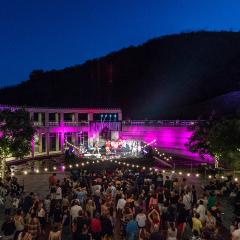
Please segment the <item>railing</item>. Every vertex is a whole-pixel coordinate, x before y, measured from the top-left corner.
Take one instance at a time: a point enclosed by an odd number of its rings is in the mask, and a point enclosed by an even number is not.
[[[129,120],[127,121],[122,121],[122,125],[127,126],[177,126],[190,126],[195,124],[199,121],[193,120]]]
[[[89,123],[87,122],[74,122],[68,121],[70,122],[65,121],[64,124],[64,126],[76,126],[85,127],[89,126]]]
[[[60,124],[60,122],[48,122],[48,125],[49,127],[54,126],[59,126]]]
[[[97,121],[94,121],[90,122],[90,130],[93,131],[101,131],[105,128],[111,131],[121,131],[122,127],[121,123],[120,121],[114,122],[105,122]]]
[[[35,122],[32,124],[36,127],[43,127],[44,125],[44,123],[42,122]]]

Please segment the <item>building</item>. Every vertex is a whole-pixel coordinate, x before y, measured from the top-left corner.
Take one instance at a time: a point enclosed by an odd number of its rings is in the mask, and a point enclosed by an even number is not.
[[[122,111],[118,108],[45,108],[27,107],[26,109],[29,113],[35,127],[38,129],[33,141],[31,157],[46,156],[63,153],[67,143],[84,148],[93,148],[97,146],[105,145],[106,140],[118,140],[118,139],[135,141],[150,142],[156,139],[156,146],[165,152],[198,161],[203,161],[198,154],[191,153],[187,150],[185,145],[192,133],[188,130],[188,126],[193,124],[197,121],[189,120],[180,121],[178,120],[170,120],[126,121],[122,120]],[[10,108],[13,110],[19,108],[10,106],[0,105],[0,109]],[[206,158],[208,162],[210,160]]]

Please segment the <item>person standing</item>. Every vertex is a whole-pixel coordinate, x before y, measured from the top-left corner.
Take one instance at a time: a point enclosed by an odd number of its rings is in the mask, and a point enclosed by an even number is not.
[[[3,240],[13,240],[14,238],[15,229],[16,229],[13,219],[9,216],[7,216],[5,221],[2,226],[1,230],[3,233]]]

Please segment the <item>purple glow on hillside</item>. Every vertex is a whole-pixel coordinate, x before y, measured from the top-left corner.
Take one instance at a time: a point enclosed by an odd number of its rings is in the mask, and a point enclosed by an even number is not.
[[[164,151],[188,158],[203,162],[213,162],[213,157],[206,155],[203,160],[198,154],[190,153],[185,146],[185,145],[193,133],[185,127],[157,127],[135,126],[124,126],[120,135],[122,139],[132,139],[139,140],[147,142],[151,142],[154,139],[156,139],[156,146],[160,148]]]

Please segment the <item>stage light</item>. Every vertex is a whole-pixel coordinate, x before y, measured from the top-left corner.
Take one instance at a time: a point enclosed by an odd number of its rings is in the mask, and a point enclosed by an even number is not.
[[[149,168],[150,172],[152,169],[153,168]]]
[[[78,164],[74,165],[77,167],[80,165]]]
[[[188,178],[190,175],[190,173],[187,173]]]
[[[234,181],[237,182],[238,180],[238,178],[234,178]]]
[[[24,171],[24,175],[27,175],[29,173],[26,171]]]
[[[53,170],[56,170],[56,167],[54,165]]]
[[[156,167],[155,169],[156,173],[158,170]]]
[[[48,170],[48,168],[44,168],[44,171],[47,172]]]
[[[14,176],[15,175],[13,171],[11,174],[11,176]]]
[[[212,177],[213,176],[209,175],[208,178],[211,179]]]
[[[81,165],[84,166],[86,164],[82,163]]]
[[[163,173],[165,173],[165,170],[162,170]]]
[[[37,168],[35,172],[38,173],[39,173],[39,170]]]
[[[199,174],[197,172],[196,177],[199,177]]]
[[[182,172],[179,172],[179,175],[182,175]]]
[[[143,167],[142,169],[145,170],[147,168]]]
[[[224,179],[224,176],[221,176],[222,179]]]
[[[176,171],[172,171],[173,175],[175,172]]]
[[[69,168],[72,168],[72,165],[69,165]]]

